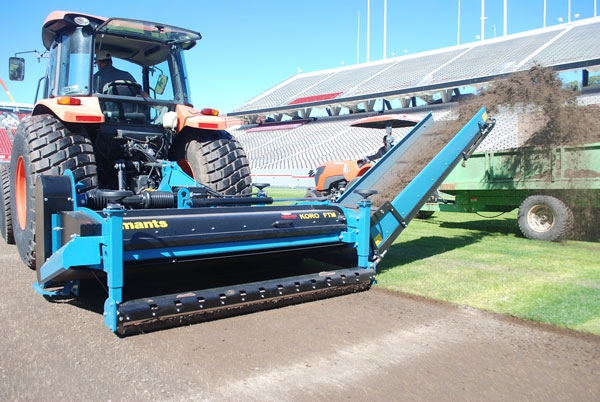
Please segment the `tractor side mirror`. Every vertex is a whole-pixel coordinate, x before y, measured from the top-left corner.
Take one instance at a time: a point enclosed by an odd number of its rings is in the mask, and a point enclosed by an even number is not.
[[[163,94],[166,88],[168,81],[168,76],[164,75],[165,74],[161,74],[158,76],[157,83],[155,89],[155,93],[161,95]]]
[[[11,57],[9,59],[9,79],[16,81],[23,81],[25,74],[25,58]]]

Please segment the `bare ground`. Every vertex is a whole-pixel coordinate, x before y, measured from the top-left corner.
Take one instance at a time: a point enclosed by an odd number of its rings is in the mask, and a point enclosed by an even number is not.
[[[317,400],[340,401],[387,401],[392,400],[479,401],[590,401],[600,399],[600,337],[529,323],[471,309],[373,289],[367,292],[121,339],[104,327],[101,315],[93,307],[69,302],[53,303],[36,294],[31,287],[36,275],[20,262],[15,248],[0,244],[0,262],[7,280],[0,293],[0,379],[0,400],[7,401],[242,401],[300,401]]]

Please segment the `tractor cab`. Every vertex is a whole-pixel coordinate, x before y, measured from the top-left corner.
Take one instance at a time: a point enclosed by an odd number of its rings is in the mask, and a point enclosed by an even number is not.
[[[22,121],[15,133],[11,154],[10,181],[14,186],[6,203],[15,206],[17,221],[15,239],[23,260],[31,267],[35,262],[35,242],[33,238],[35,220],[34,203],[37,177],[50,174],[72,174],[77,185],[77,192],[87,205],[101,209],[110,203],[128,196],[146,197],[157,190],[171,190],[175,181],[193,186],[205,186],[205,195],[210,193],[216,196],[248,194],[251,190],[250,165],[241,146],[226,130],[226,122],[215,109],[194,110],[191,103],[190,91],[183,53],[195,46],[201,35],[197,32],[164,24],[121,18],[107,18],[72,12],[54,11],[46,19],[42,28],[42,40],[46,51],[43,55],[47,61],[46,73],[39,82],[31,117]],[[9,60],[10,79],[24,80],[24,58],[14,57]]]
[[[73,102],[82,102],[93,107],[92,103],[85,102],[79,97],[97,97],[105,121],[119,123],[161,125],[165,111],[174,111],[176,104],[191,106],[188,78],[184,62],[183,51],[191,49],[202,36],[197,32],[163,24],[120,18],[104,18],[81,14],[59,11],[49,14],[43,26],[42,37],[49,59],[46,75],[40,82],[37,99],[62,98],[62,102],[70,103],[75,96],[80,99]],[[111,70],[124,72],[126,78],[100,84],[102,72],[98,72],[98,54],[111,61]],[[11,57],[10,65],[11,79],[23,79],[24,59]]]

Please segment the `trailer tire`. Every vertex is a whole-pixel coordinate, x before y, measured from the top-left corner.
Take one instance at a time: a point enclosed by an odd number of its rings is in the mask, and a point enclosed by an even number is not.
[[[14,245],[15,243],[12,224],[12,218],[10,200],[10,177],[8,165],[0,165],[0,179],[2,200],[0,202],[0,230],[2,237],[7,244]]]
[[[241,145],[232,135],[225,131],[187,131],[178,138],[172,149],[170,159],[176,161],[185,172],[199,182],[225,195],[250,195],[252,190],[249,162]]]
[[[14,239],[21,258],[28,267],[35,269],[36,262],[35,249],[35,184],[38,176],[43,174],[60,175],[69,169],[73,174],[79,193],[97,187],[96,163],[93,146],[87,135],[72,132],[64,126],[62,122],[51,115],[37,115],[22,121],[17,130],[12,149],[10,171],[10,200],[12,216]]]
[[[518,214],[518,224],[520,229],[524,236],[530,239],[550,241],[560,241],[566,239],[570,234],[573,228],[574,219],[572,210],[562,201],[555,197],[547,195],[534,195],[526,198],[519,207]]]

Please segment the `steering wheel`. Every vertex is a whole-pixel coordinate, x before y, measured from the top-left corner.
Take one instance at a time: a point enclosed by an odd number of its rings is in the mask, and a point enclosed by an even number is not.
[[[142,91],[141,86],[139,83],[127,80],[115,80],[105,84],[103,87],[103,93],[113,95],[132,96],[136,96],[141,95]],[[118,89],[121,88],[130,93],[123,93]]]

